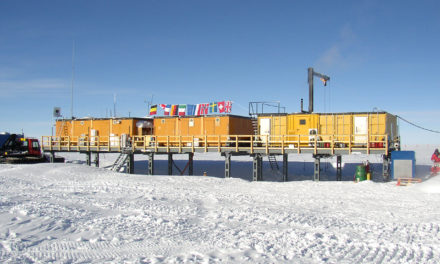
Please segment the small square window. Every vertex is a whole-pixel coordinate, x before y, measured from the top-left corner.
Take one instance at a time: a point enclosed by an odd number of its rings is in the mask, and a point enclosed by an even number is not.
[[[300,119],[300,125],[305,125],[306,124],[306,120],[304,119]]]
[[[191,118],[189,120],[189,127],[194,127],[194,120],[195,119]]]
[[[165,119],[162,119],[161,122],[163,124],[165,124]]]

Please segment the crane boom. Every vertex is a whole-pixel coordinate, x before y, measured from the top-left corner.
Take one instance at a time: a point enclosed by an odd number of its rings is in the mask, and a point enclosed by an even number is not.
[[[330,79],[330,77],[328,76],[314,71],[313,68],[309,67],[308,70],[308,74],[309,92],[309,113],[312,113],[313,111],[314,92],[313,83],[313,77],[315,76],[320,78],[324,82],[324,86],[326,86],[327,81],[331,80]]]

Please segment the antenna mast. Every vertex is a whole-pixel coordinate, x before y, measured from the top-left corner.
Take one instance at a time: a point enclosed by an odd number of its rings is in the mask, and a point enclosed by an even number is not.
[[[74,92],[73,94],[74,82],[74,56],[75,46],[75,42],[73,39],[72,56],[72,72],[71,89],[71,117],[73,120],[73,98]]]

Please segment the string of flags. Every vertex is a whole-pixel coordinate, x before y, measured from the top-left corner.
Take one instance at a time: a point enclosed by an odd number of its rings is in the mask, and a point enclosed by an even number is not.
[[[198,116],[211,114],[218,113],[231,113],[232,107],[232,101],[220,101],[222,102],[217,102],[198,104],[178,104],[180,105],[164,104],[152,105],[150,108],[150,115],[156,115],[158,111],[157,111],[159,106],[163,111],[165,116]]]

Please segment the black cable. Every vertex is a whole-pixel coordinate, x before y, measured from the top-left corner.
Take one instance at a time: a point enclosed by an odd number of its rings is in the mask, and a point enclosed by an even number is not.
[[[440,135],[440,131],[437,131],[425,128],[415,124],[405,119],[400,116],[397,115],[395,116],[406,122],[409,124],[410,124],[418,128],[431,132],[435,133],[439,133]]]

